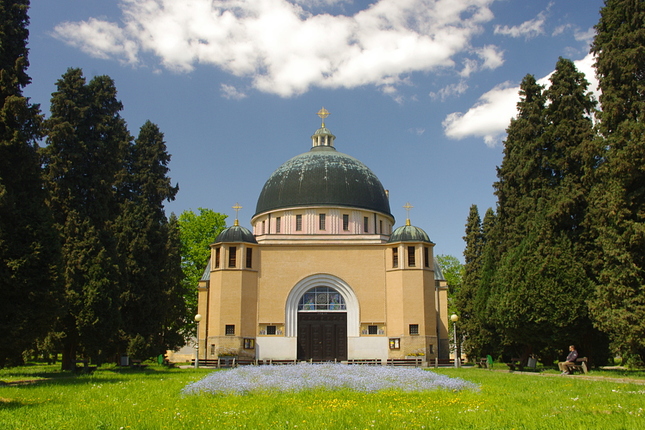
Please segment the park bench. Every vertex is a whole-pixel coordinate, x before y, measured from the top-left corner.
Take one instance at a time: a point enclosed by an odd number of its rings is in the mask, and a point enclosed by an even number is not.
[[[309,359],[307,362],[311,364],[321,364],[336,363],[338,362],[337,359],[332,360],[318,359]]]
[[[220,358],[206,359],[199,358],[198,362],[200,367],[214,367],[218,368],[225,367],[235,367],[235,357],[218,357]],[[193,358],[191,361],[192,365],[196,364]]]
[[[512,371],[517,370],[522,371],[524,366],[519,358],[513,358],[510,360],[511,361],[506,363],[510,370]]]
[[[477,366],[481,368],[485,368],[491,370],[493,367],[493,361],[492,356],[488,355],[486,357],[482,357],[477,363]]]
[[[387,366],[409,366],[420,367],[422,364],[422,357],[417,357],[415,358],[387,358]]]
[[[382,363],[380,359],[349,359],[346,364],[353,365],[381,365]]]
[[[575,364],[569,364],[567,365],[569,369],[572,374],[576,371],[586,374],[588,373],[588,364],[587,366],[588,361],[587,357],[580,357],[582,358],[577,358]]]
[[[258,364],[271,365],[283,365],[296,364],[298,360],[292,359],[266,359],[262,361]]]
[[[434,366],[435,368],[442,367],[454,367],[454,361],[453,359],[445,358],[436,358],[432,361],[434,361]]]

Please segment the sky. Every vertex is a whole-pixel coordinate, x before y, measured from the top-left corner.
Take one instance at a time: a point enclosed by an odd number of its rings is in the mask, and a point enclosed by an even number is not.
[[[322,124],[316,114],[323,106],[331,113],[324,123],[336,137],[335,148],[364,162],[388,189],[396,227],[406,224],[405,204],[409,202],[411,223],[425,230],[435,244],[434,253],[463,258],[465,224],[471,205],[476,204],[481,215],[496,204],[493,187],[502,158],[505,130],[516,111],[519,82],[529,73],[546,85],[559,56],[570,59],[587,75],[591,91],[598,93],[589,49],[603,0],[174,0],[32,0],[30,9],[29,70],[33,82],[23,91],[48,117],[51,95],[56,89],[56,82],[68,68],[81,68],[87,79],[108,74],[115,82],[131,135],[136,136],[147,119],[160,126],[171,157],[169,177],[181,188],[175,200],[166,204],[167,214],[206,208],[228,215],[228,226],[235,220],[234,204],[240,203],[239,223],[249,228],[261,188],[272,172],[289,159],[311,149],[311,136]]]

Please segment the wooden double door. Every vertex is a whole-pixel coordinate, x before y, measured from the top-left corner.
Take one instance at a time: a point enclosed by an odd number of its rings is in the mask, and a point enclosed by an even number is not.
[[[297,354],[298,360],[308,360],[336,361],[347,360],[347,312],[298,312]]]

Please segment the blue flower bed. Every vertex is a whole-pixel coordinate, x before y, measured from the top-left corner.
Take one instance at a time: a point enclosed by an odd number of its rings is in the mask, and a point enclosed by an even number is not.
[[[409,368],[385,366],[370,366],[335,364],[314,364],[302,363],[295,365],[273,366],[246,366],[224,371],[216,371],[201,380],[186,386],[183,390],[184,394],[210,393],[215,394],[243,394],[253,392],[295,392],[319,389],[333,390],[346,389],[364,392],[373,392],[385,390],[416,391],[424,391],[440,389],[453,390],[473,389],[478,390],[478,385],[456,378],[452,378],[417,368]]]

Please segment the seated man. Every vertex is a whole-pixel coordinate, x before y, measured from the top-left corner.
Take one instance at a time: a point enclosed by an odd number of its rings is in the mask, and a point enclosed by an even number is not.
[[[571,374],[571,367],[575,364],[578,357],[578,353],[574,345],[569,345],[569,353],[567,357],[565,362],[558,362],[558,366],[562,373],[562,375],[567,374]]]

